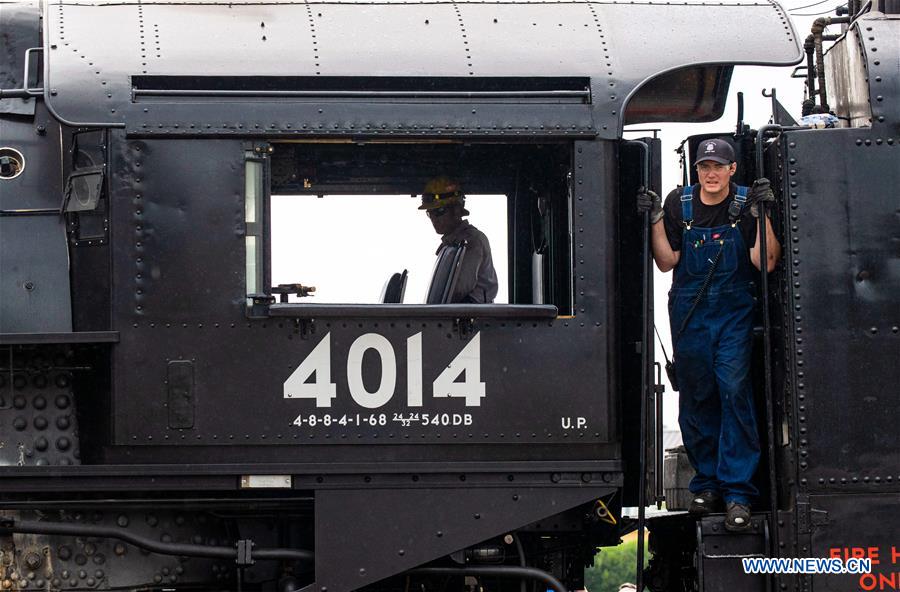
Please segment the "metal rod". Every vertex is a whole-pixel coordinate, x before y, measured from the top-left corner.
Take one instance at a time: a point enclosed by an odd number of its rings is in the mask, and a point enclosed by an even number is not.
[[[0,99],[16,99],[14,98],[27,99],[32,96],[27,89],[21,88],[19,89],[0,89]]]
[[[655,470],[655,493],[657,509],[661,509],[661,504],[665,499],[663,483],[663,472],[664,468],[663,445],[664,447],[662,426],[664,414],[664,387],[662,382],[661,365],[654,361],[655,374],[654,397],[656,419],[655,420]]]
[[[487,576],[526,579],[537,580],[544,583],[556,592],[567,592],[565,586],[551,574],[535,568],[515,566],[480,566],[476,567],[433,567],[419,568],[408,571],[407,575],[428,575]]]
[[[768,448],[768,468],[770,515],[773,523],[777,521],[778,509],[774,431],[774,406],[771,383],[770,322],[769,312],[768,281],[767,240],[766,224],[767,214],[764,200],[759,203],[758,231],[760,272],[760,282],[763,322],[763,339],[764,385]],[[756,144],[756,165],[758,177],[764,176],[764,157],[765,137],[768,132],[782,132],[782,125],[763,125],[757,133]],[[774,526],[772,530],[773,535],[770,550],[772,558],[778,555],[778,529]]]
[[[85,536],[118,539],[157,554],[225,559],[237,559],[237,549],[229,547],[171,543],[167,543],[141,536],[117,527],[38,521],[23,521],[11,519],[0,519],[0,532],[72,536]],[[304,550],[279,548],[253,550],[253,558],[259,560],[314,561],[314,556],[312,552]]]
[[[33,97],[40,97],[43,93],[43,88],[35,88],[29,87],[29,79],[31,54],[37,52],[43,53],[43,47],[26,48],[24,60],[22,87],[14,89],[0,89],[0,99],[15,98],[27,99]]]
[[[60,215],[62,212],[57,208],[35,208],[33,209],[1,210],[0,211],[0,216],[14,216],[37,215]]]
[[[29,81],[31,58],[31,53],[41,53],[43,56],[43,47],[27,48],[25,52],[24,63],[23,88],[30,96],[41,96],[43,93],[43,88],[33,88],[29,86]]]
[[[637,590],[643,590],[644,536],[645,523],[647,450],[647,422],[652,358],[650,352],[654,342],[652,336],[652,323],[650,305],[650,292],[652,288],[650,238],[650,223],[649,212],[642,212],[642,270],[643,276],[642,305],[643,333],[641,377],[640,423],[639,434],[640,444],[639,471],[637,563],[636,576]],[[645,189],[650,190],[650,149],[647,143],[639,140],[631,140],[624,144],[639,147],[642,151],[642,183]]]
[[[459,98],[466,99],[489,98],[575,98],[590,99],[590,90],[522,91],[367,91],[343,90],[240,90],[206,89],[187,90],[179,89],[143,89],[135,88],[131,91],[135,97],[145,96],[168,97],[261,97],[270,98],[274,97],[295,98]]]

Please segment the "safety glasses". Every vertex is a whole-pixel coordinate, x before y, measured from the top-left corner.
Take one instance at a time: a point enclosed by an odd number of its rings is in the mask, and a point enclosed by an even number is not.
[[[731,165],[711,162],[704,162],[696,165],[697,171],[703,174],[711,172],[718,173],[722,173],[730,169]]]

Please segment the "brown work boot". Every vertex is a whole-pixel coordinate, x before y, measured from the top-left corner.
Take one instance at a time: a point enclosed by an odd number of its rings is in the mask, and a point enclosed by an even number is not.
[[[706,490],[694,496],[688,510],[691,515],[704,516],[712,513],[721,512],[724,508],[723,501],[719,493],[711,490]]]
[[[729,502],[727,506],[725,525],[726,530],[733,532],[740,532],[748,529],[751,525],[751,515],[749,506],[741,503]]]

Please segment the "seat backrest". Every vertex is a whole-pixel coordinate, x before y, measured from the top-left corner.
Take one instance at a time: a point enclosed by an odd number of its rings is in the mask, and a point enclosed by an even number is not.
[[[445,304],[450,302],[458,275],[458,272],[466,252],[466,243],[443,246],[439,253],[434,268],[426,299],[426,304]]]
[[[405,268],[401,273],[395,273],[388,279],[383,288],[380,301],[382,303],[402,303],[404,298],[408,272]]]

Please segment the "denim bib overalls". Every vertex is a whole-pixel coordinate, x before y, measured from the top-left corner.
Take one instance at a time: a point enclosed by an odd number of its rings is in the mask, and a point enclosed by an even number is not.
[[[731,224],[709,228],[694,227],[692,223],[692,196],[699,196],[699,185],[685,188],[681,199],[684,230],[680,260],[674,270],[673,286],[669,295],[669,309],[672,334],[675,338],[720,249],[719,261],[705,291],[674,347],[677,378],[680,387],[679,420],[683,440],[690,461],[697,473],[688,487],[693,494],[709,490],[720,493],[726,501],[747,504],[759,494],[752,481],[759,462],[760,450],[750,374],[754,301],[753,284],[755,269],[749,259],[747,247],[734,217]],[[742,206],[745,202],[748,188],[738,187],[735,198]]]

